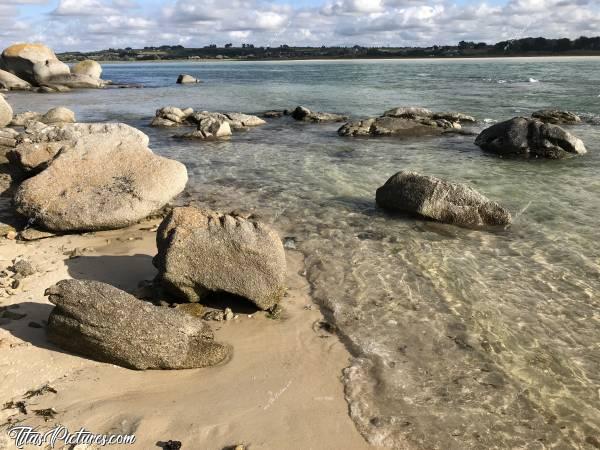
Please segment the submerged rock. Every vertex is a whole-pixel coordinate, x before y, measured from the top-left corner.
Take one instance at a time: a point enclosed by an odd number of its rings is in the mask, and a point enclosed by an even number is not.
[[[187,179],[187,171],[183,164],[154,154],[147,146],[148,138],[142,133],[124,124],[72,124],[61,127],[53,127],[47,132],[43,131],[33,137],[39,139],[39,148],[32,147],[31,152],[47,153],[50,158],[47,162],[40,163],[48,166],[41,173],[23,182],[17,191],[14,201],[19,212],[52,231],[82,231],[120,228],[133,224],[161,208],[184,189]],[[23,152],[20,145],[15,152],[23,165],[31,155]],[[56,143],[65,140],[64,146]],[[50,154],[56,149],[55,156]]]
[[[332,113],[320,112],[314,112],[309,109],[302,106],[298,106],[292,111],[291,115],[294,119],[299,121],[314,122],[318,123],[323,122],[341,122],[348,119],[348,117],[341,115]]]
[[[101,282],[76,280],[62,280],[46,290],[50,302],[57,306],[51,312],[48,322],[48,339],[63,349],[101,361],[139,370],[152,369],[185,369],[212,366],[225,360],[231,352],[229,346],[214,341],[213,333],[207,324],[198,319],[170,308],[159,307],[143,301],[117,288]]]
[[[0,95],[0,128],[3,128],[10,124],[13,118],[13,112],[12,108],[9,103],[5,100],[3,96]]]
[[[544,110],[539,110],[532,113],[532,118],[538,119],[545,123],[558,124],[576,124],[581,122],[581,118],[577,115],[568,111],[565,111],[553,109],[548,109]]]
[[[586,154],[585,144],[579,139],[558,126],[545,123],[539,120],[521,117],[517,117],[507,121],[495,124],[481,132],[476,139],[474,143],[484,150],[502,155],[520,155],[530,157],[540,157],[554,159],[559,159],[575,155]]]
[[[158,253],[154,260],[159,272],[157,279],[166,289],[191,302],[199,302],[211,292],[225,292],[245,297],[260,308],[265,310],[274,306],[283,297],[286,272],[285,253],[280,239],[276,232],[263,223],[235,216],[190,207],[174,208],[161,224],[157,233],[157,241]]]
[[[510,224],[512,219],[510,212],[495,202],[491,201],[473,189],[463,184],[452,183],[430,176],[423,175],[415,172],[401,171],[392,176],[376,193],[376,203],[382,208],[395,211],[414,213],[442,222],[465,226],[502,225]]]
[[[381,116],[347,123],[338,130],[338,134],[342,136],[383,136],[392,135],[402,137],[410,137],[428,135],[436,135],[444,133],[456,132],[462,129],[461,123],[472,123],[476,121],[474,117],[458,112],[440,112],[436,113],[424,108],[416,107],[399,107],[388,110]]]
[[[177,84],[192,84],[201,83],[201,80],[198,79],[190,75],[186,74],[180,74],[177,80]]]

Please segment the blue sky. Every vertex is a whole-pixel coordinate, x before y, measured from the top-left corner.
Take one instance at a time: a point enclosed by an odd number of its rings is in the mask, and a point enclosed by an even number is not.
[[[566,37],[600,35],[600,0],[289,0],[113,0],[0,0],[0,44],[5,47],[17,41],[44,41],[58,50],[89,50],[114,47],[178,44],[193,46],[230,42],[263,45],[279,45],[285,43],[292,45],[416,45],[450,44],[465,40],[492,42],[529,36]]]

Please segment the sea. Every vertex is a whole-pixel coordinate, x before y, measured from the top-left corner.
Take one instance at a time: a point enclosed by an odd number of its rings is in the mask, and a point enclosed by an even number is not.
[[[441,449],[600,449],[600,58],[583,58],[531,58],[451,60],[397,60],[129,63],[105,64],[103,78],[141,88],[75,91],[61,94],[8,93],[7,98],[17,112],[65,106],[75,111],[79,121],[121,121],[147,132],[153,151],[185,163],[189,172],[188,196],[202,205],[223,211],[250,210],[274,224],[305,256],[305,275],[312,286],[312,295],[353,356],[342,376],[350,416],[369,443],[394,448]],[[567,129],[584,141],[588,154],[564,160],[502,158],[479,150],[472,135],[457,135],[408,139],[339,137],[336,132],[340,124],[299,123],[288,117],[269,119],[266,125],[241,132],[224,141],[184,141],[172,138],[179,130],[149,128],[155,109],[170,105],[210,111],[255,113],[304,105],[312,110],[341,113],[357,118],[376,116],[396,106],[421,106],[436,111],[459,111],[476,117],[475,133],[494,123],[545,108],[560,108],[580,114],[585,121]],[[375,205],[375,190],[399,170],[411,170],[467,184],[511,210],[513,225],[499,229],[466,229],[413,216],[386,213]],[[181,72],[203,79],[202,84],[181,86],[174,83]]]

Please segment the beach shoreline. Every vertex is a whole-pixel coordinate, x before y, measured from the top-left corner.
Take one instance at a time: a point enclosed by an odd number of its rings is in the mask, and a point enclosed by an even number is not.
[[[64,278],[95,279],[132,291],[139,281],[151,279],[156,271],[150,261],[155,252],[155,221],[142,223],[122,230],[67,235],[31,242],[0,240],[1,266],[6,268],[14,258],[23,258],[39,265],[38,273],[25,279],[15,295],[1,300],[1,305],[26,316],[0,326],[0,344],[3,354],[2,369],[5,374],[0,391],[0,403],[27,401],[28,415],[10,408],[1,411],[0,422],[5,435],[7,422],[19,420],[19,424],[51,428],[57,422],[74,431],[82,427],[95,433],[131,433],[136,435],[136,443],[122,448],[154,448],[159,441],[178,440],[187,448],[218,449],[240,444],[252,449],[287,448],[337,448],[360,449],[372,448],[362,438],[349,417],[341,380],[342,369],[348,365],[350,355],[339,339],[318,325],[325,319],[309,295],[310,287],[303,275],[303,257],[297,251],[287,251],[288,269],[288,292],[282,303],[284,311],[281,319],[269,319],[264,311],[247,315],[239,312],[232,321],[211,323],[216,339],[234,345],[234,354],[228,362],[212,368],[177,371],[134,371],[65,353],[48,342],[44,328],[32,328],[29,323],[44,324],[52,307],[43,294],[46,288]],[[48,385],[57,391],[23,401],[24,393]],[[52,408],[58,413],[47,422],[31,411]],[[72,257],[75,248],[80,256]]]

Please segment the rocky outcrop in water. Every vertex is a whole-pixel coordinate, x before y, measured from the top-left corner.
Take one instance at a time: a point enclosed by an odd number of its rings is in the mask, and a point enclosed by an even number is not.
[[[40,87],[40,92],[60,92],[70,88],[97,88],[104,87],[105,82],[96,76],[97,68],[93,70],[88,70],[84,73],[71,73],[70,67],[59,60],[51,49],[41,44],[23,43],[13,45],[5,49],[0,58],[0,69],[10,73],[33,86]]]
[[[264,120],[256,116],[242,113],[224,113],[203,111],[195,112],[191,107],[184,110],[176,107],[171,106],[158,109],[150,126],[159,127],[176,127],[184,125],[197,127],[196,131],[182,135],[182,137],[205,139],[224,137],[231,136],[231,130],[240,130],[266,124]]]
[[[4,128],[12,121],[13,117],[13,112],[12,108],[9,103],[5,100],[3,96],[0,95],[0,128]]]
[[[185,369],[212,366],[225,360],[231,352],[230,347],[215,341],[211,329],[205,322],[171,308],[154,306],[112,286],[100,282],[76,280],[62,280],[46,290],[50,302],[56,305],[49,316],[47,333],[50,341],[65,350],[105,362],[137,370],[154,369]]]
[[[559,159],[571,156],[585,154],[586,150],[584,143],[579,139],[558,126],[545,123],[539,120],[521,117],[517,117],[494,125],[484,130],[477,137],[474,143],[486,151],[502,155],[517,155],[529,157],[537,157],[553,159]]]
[[[430,176],[423,175],[415,172],[401,171],[392,176],[376,193],[376,201],[379,207],[389,210],[417,214],[437,221],[464,226],[473,227],[488,225],[506,225],[511,223],[511,214],[504,208],[495,202],[491,201],[473,189],[463,184],[453,183]]]
[[[409,137],[429,135],[435,135],[462,130],[462,123],[472,123],[476,121],[472,116],[457,112],[440,112],[436,113],[424,108],[414,107],[398,107],[387,111],[381,116],[347,123],[338,130],[338,134],[342,136],[388,136]]]
[[[338,114],[322,112],[314,112],[309,109],[302,106],[297,106],[291,113],[292,118],[299,121],[312,122],[316,123],[329,122],[340,122],[345,121],[349,117]]]
[[[22,166],[44,171],[22,183],[17,192],[14,200],[19,212],[51,231],[82,231],[120,228],[133,224],[161,208],[184,189],[187,181],[187,171],[183,164],[154,154],[147,146],[148,138],[142,133],[124,124],[72,124],[61,126],[43,126],[29,137],[19,138],[26,146],[18,145],[14,153]]]
[[[180,74],[177,80],[177,84],[192,84],[201,83],[201,80],[198,79],[188,74]]]
[[[532,118],[537,119],[543,122],[553,124],[566,124],[570,125],[577,124],[581,122],[581,118],[577,115],[568,111],[565,111],[553,109],[548,109],[544,110],[539,110],[532,113]]]
[[[158,253],[153,261],[159,272],[157,279],[166,289],[182,298],[192,302],[200,301],[212,292],[225,292],[246,298],[262,309],[269,309],[279,302],[283,295],[286,272],[286,261],[282,243],[276,232],[263,223],[233,215],[229,215],[190,207],[174,208],[160,225],[157,234]]]
[[[183,110],[180,108],[172,106],[167,106],[157,110],[153,119],[150,125],[154,127],[176,127],[185,124],[187,120],[194,112],[192,108],[190,108]]]
[[[199,113],[195,113],[193,119],[193,120],[197,122],[197,127],[195,131],[181,135],[178,137],[193,139],[199,139],[203,140],[208,139],[215,139],[226,138],[232,135],[230,122],[220,113],[209,113],[203,114]]]

